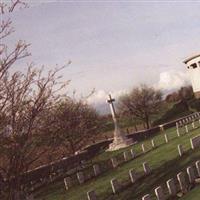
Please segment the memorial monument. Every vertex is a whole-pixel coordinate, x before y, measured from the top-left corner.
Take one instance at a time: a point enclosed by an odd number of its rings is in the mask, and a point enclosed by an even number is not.
[[[125,134],[120,128],[118,124],[117,117],[114,106],[113,102],[114,104],[115,99],[112,98],[110,94],[109,95],[109,99],[106,101],[109,103],[112,116],[114,124],[114,133],[113,142],[109,145],[109,149],[107,150],[112,151],[117,150],[123,148],[124,148],[131,145],[132,143],[133,145],[133,140],[128,138],[127,137]]]

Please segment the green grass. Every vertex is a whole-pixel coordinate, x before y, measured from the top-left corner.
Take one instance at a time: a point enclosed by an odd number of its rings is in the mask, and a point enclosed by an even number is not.
[[[86,192],[92,189],[96,191],[99,200],[108,199],[126,200],[137,199],[141,199],[143,195],[148,193],[153,194],[153,189],[159,185],[165,183],[169,179],[176,176],[176,175],[180,170],[185,168],[192,163],[198,159],[200,155],[200,150],[194,151],[190,150],[190,144],[189,139],[194,136],[200,134],[200,129],[198,129],[180,137],[177,137],[175,128],[171,128],[166,131],[168,135],[170,141],[168,144],[164,144],[164,134],[159,134],[153,138],[159,147],[135,159],[130,161],[125,164],[121,165],[116,169],[106,172],[99,177],[91,180],[87,182],[81,186],[76,186],[72,187],[69,191],[65,191],[63,181],[49,186],[42,191],[41,191],[39,199],[46,200],[60,200],[64,199],[75,200],[87,200]],[[145,177],[139,180],[133,185],[130,184],[128,174],[128,170],[132,168],[139,172],[143,171],[142,170],[142,162],[148,162],[153,171],[151,175]],[[113,152],[107,152],[103,153],[95,158],[92,162],[102,162],[112,157],[117,155],[126,150],[133,148],[137,153],[141,152],[141,142],[135,145],[126,149],[121,150]],[[112,192],[110,184],[110,180],[115,177],[120,180],[120,182],[127,188],[118,195],[112,195]],[[182,144],[184,148],[187,152],[181,159],[178,155],[177,146],[178,144]],[[144,141],[145,146],[150,150],[151,146],[151,139],[147,139],[149,140]]]
[[[182,196],[181,200],[199,200],[200,198],[200,186],[197,187],[192,190],[187,194],[183,197]]]

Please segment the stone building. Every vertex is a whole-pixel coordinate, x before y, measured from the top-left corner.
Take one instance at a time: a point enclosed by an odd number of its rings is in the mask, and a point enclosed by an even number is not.
[[[199,99],[200,99],[200,54],[193,56],[185,60],[184,62],[187,66],[190,76],[190,77],[192,84],[193,90],[195,94],[195,97]]]

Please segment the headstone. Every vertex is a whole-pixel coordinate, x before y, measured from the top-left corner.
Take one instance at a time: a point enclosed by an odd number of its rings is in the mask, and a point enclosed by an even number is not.
[[[50,182],[53,182],[53,175],[51,173],[49,176]]]
[[[189,126],[185,125],[185,132],[188,133],[189,132],[188,127]]]
[[[187,167],[187,172],[189,180],[189,181],[191,184],[195,182],[195,177],[196,179],[195,174],[193,167],[189,166],[191,167]]]
[[[70,177],[66,177],[65,179],[64,177],[64,183],[66,191],[67,190],[69,190],[69,189],[72,185],[71,178]]]
[[[155,193],[157,198],[157,200],[165,200],[166,199],[164,194],[163,191],[162,187],[160,186],[155,189]]]
[[[113,178],[115,179],[113,179],[110,181],[111,183],[112,190],[114,194],[118,193],[120,189],[120,185],[117,179]]]
[[[182,156],[184,152],[183,149],[182,145],[179,144],[178,147],[178,151],[180,158]]]
[[[178,122],[176,122],[176,128],[177,136],[180,137],[179,126]]]
[[[152,148],[154,148],[156,147],[154,140],[153,139],[151,140]]]
[[[191,144],[191,148],[194,149],[198,148],[199,146],[200,148],[200,135],[196,136],[190,139]]]
[[[200,176],[200,161],[198,161],[195,163],[198,175],[199,178]]]
[[[151,200],[150,195],[148,194],[144,196],[143,195],[142,200]]]
[[[185,174],[183,172],[179,172],[181,173],[177,174],[177,177],[181,191],[184,193],[187,191],[187,185],[185,177]]]
[[[116,168],[118,165],[117,159],[118,158],[115,157],[111,158],[111,161],[113,168]]]
[[[128,152],[124,151],[126,152],[123,152],[124,161],[127,162],[129,159]]]
[[[164,131],[164,125],[159,125],[161,133],[162,132]]]
[[[88,191],[87,194],[88,200],[97,200],[97,197],[95,191],[91,190],[92,191]]]
[[[135,183],[137,179],[137,175],[134,169],[130,169],[129,171],[129,175],[131,182],[131,183]]]
[[[30,182],[31,186],[31,191],[34,191],[34,188],[33,181]]]
[[[195,129],[196,128],[195,125],[194,120],[192,123],[192,128]]]
[[[167,143],[169,142],[167,134],[164,134],[166,144]]]
[[[145,174],[147,175],[151,173],[151,170],[147,162],[144,162],[143,165],[143,169]]]
[[[84,177],[84,176],[83,172],[79,171],[81,172],[77,172],[77,176],[79,183],[79,184],[83,184],[85,182]]]
[[[132,159],[134,159],[136,156],[136,154],[132,148],[131,151],[130,149]]]
[[[93,167],[95,177],[96,176],[97,176],[101,173],[99,164],[94,164]]]
[[[170,196],[175,196],[177,192],[176,190],[176,186],[174,180],[173,179],[169,179],[167,182],[167,186]]]
[[[143,153],[145,153],[146,152],[144,144],[141,145]]]

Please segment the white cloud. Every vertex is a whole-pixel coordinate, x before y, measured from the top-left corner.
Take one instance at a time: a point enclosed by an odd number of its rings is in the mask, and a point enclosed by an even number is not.
[[[189,83],[190,83],[189,77],[187,73],[180,71],[170,70],[172,71],[168,71],[160,73],[160,76],[158,84],[154,87],[164,90],[171,90],[180,88],[180,87],[188,84]]]

